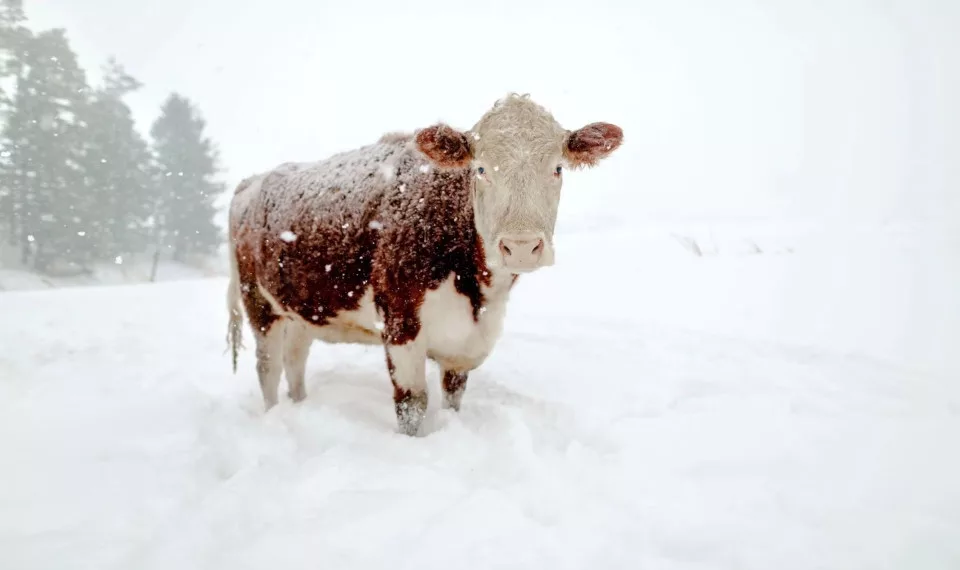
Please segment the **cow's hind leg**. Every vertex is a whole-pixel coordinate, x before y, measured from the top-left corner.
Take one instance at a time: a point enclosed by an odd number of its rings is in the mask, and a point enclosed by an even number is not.
[[[300,402],[306,398],[305,383],[305,369],[312,339],[306,327],[298,323],[290,322],[286,324],[286,336],[283,349],[283,357],[285,374],[288,386],[288,395],[293,401]]]
[[[243,301],[256,342],[256,368],[266,411],[276,405],[278,388],[283,369],[282,361],[285,326],[287,322],[274,313],[270,304],[264,297],[255,283],[245,283],[241,289]]]
[[[459,371],[447,369],[443,369],[442,376],[443,408],[453,409],[459,412],[462,397],[465,389],[468,376],[468,371]]]
[[[285,320],[277,320],[272,326],[265,331],[259,331],[256,337],[256,345],[257,371],[266,411],[270,409],[278,403],[278,389],[283,370],[282,357],[283,353]]]

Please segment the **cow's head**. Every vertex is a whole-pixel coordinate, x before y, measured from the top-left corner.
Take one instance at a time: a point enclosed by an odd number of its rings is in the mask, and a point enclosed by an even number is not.
[[[573,131],[565,129],[543,108],[524,96],[513,94],[497,102],[466,134],[441,123],[419,131],[416,138],[417,147],[440,169],[470,168],[472,172],[475,223],[484,245],[489,267],[504,268],[515,273],[528,272],[554,263],[553,237],[559,204],[564,168],[576,169],[595,165],[619,147],[622,141],[622,129],[609,123],[593,123]]]

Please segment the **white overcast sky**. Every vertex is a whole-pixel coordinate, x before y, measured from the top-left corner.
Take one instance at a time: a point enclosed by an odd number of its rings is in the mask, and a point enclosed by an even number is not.
[[[88,71],[97,68],[108,55],[115,55],[147,87],[130,102],[145,132],[165,94],[174,89],[195,100],[208,120],[210,133],[220,145],[228,183],[282,161],[314,159],[375,140],[383,131],[418,128],[442,119],[467,129],[496,98],[509,91],[529,92],[570,129],[597,120],[619,123],[628,140],[617,156],[596,171],[568,176],[564,199],[565,212],[592,211],[651,217],[827,217],[835,219],[959,214],[960,134],[960,2],[948,0],[676,1],[487,1],[470,3],[443,1],[328,2],[323,0],[273,0],[266,2],[215,0],[25,0],[32,27],[65,26]]]

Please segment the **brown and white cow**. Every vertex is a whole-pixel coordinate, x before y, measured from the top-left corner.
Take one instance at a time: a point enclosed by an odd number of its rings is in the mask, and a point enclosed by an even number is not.
[[[594,123],[573,131],[564,129],[546,110],[525,96],[512,94],[500,100],[466,133],[440,123],[408,135],[388,134],[374,144],[307,164],[288,163],[240,182],[231,203],[229,228],[232,272],[228,295],[230,318],[228,338],[235,372],[242,325],[241,301],[255,335],[258,378],[267,410],[276,404],[281,373],[285,370],[291,399],[298,402],[305,397],[305,365],[311,342],[384,344],[400,432],[415,435],[427,409],[426,360],[434,360],[442,370],[443,406],[458,410],[468,374],[488,357],[501,332],[508,295],[518,275],[554,263],[553,236],[561,190],[563,168],[591,167],[621,145],[622,130],[609,123]]]

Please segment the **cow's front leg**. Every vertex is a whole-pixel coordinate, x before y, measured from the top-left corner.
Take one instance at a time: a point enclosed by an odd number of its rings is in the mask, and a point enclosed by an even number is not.
[[[468,376],[468,371],[459,371],[444,369],[442,377],[443,403],[443,407],[459,411],[462,397],[465,389]]]
[[[425,373],[426,363],[426,352],[422,342],[415,339],[402,344],[386,344],[386,355],[388,368],[394,389],[395,410],[400,431],[408,435],[415,435],[426,413],[428,401]]]

